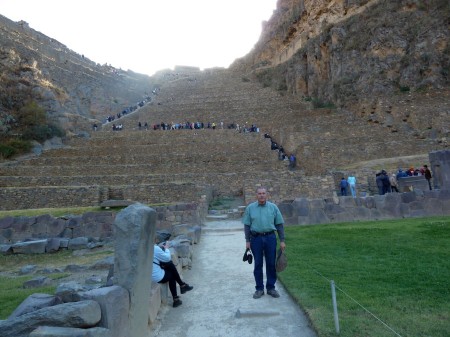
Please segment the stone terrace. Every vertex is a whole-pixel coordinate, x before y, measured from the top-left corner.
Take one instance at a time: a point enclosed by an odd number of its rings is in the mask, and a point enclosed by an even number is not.
[[[410,155],[424,154],[437,149],[436,144],[428,140],[404,141],[413,137],[405,130],[391,131],[388,127],[373,123],[362,117],[340,109],[310,109],[306,102],[299,101],[268,88],[264,88],[251,77],[219,69],[204,71],[183,68],[170,72],[162,72],[155,76],[159,89],[151,104],[115,121],[124,125],[124,131],[111,131],[111,123],[103,125],[102,131],[92,132],[91,139],[71,138],[65,148],[45,151],[41,156],[0,166],[0,184],[3,209],[96,205],[107,199],[126,199],[148,203],[195,201],[211,192],[221,195],[243,195],[246,201],[253,199],[255,186],[261,183],[268,186],[274,201],[292,200],[297,197],[330,197],[337,188],[335,172],[355,162]],[[187,122],[215,122],[219,127],[215,130],[138,130],[137,124],[183,123]],[[286,163],[278,160],[276,151],[270,151],[270,141],[262,136],[267,132],[290,153],[295,153],[298,159],[298,168],[294,171],[288,170]],[[241,126],[256,124],[260,129],[260,133],[239,133],[235,130],[220,129],[220,121],[225,124],[237,123]],[[367,190],[374,175],[367,176],[367,171],[354,169],[351,173],[356,176],[362,190]]]

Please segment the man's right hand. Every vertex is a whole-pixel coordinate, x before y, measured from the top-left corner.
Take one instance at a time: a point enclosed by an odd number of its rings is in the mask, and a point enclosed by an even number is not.
[[[250,249],[250,242],[246,242],[246,249]]]

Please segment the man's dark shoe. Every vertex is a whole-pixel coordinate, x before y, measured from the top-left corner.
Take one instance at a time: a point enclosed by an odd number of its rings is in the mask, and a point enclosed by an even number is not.
[[[267,294],[275,298],[279,298],[280,296],[279,292],[278,291],[274,289],[269,289],[271,290],[267,290]]]
[[[184,285],[180,286],[180,290],[181,294],[183,294],[193,289],[193,286],[188,285],[190,284],[185,283]]]
[[[178,298],[175,298],[173,301],[173,306],[174,308],[179,306],[182,305],[182,301]]]
[[[255,292],[253,296],[254,299],[258,299],[262,297],[264,295],[264,291],[262,290],[259,290],[255,291]]]

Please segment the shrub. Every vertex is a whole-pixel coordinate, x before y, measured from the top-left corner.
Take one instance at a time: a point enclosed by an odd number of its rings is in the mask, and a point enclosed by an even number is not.
[[[0,144],[0,157],[4,159],[8,159],[17,154],[17,150],[13,147],[9,145],[5,144]]]

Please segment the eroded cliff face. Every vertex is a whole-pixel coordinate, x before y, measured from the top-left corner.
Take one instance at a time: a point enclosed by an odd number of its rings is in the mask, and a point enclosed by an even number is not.
[[[263,30],[260,39],[251,52],[243,58],[236,61],[229,69],[249,75],[255,75],[264,85],[313,103],[313,107],[336,107],[348,110],[367,122],[387,127],[390,132],[405,131],[410,139],[430,139],[446,144],[449,135],[450,105],[449,75],[450,69],[449,23],[450,13],[450,3],[446,0],[293,0],[279,0],[277,8],[269,21],[263,24]]]
[[[449,28],[450,6],[447,0],[401,0],[397,1],[383,0],[279,0],[276,11],[268,22],[264,23],[263,32],[259,41],[251,52],[244,58],[236,61],[231,68],[259,74],[270,85],[293,94],[308,97],[314,97],[331,102],[338,106],[344,106],[350,102],[362,102],[372,97],[389,95],[396,91],[423,90],[432,88],[442,89],[448,86],[449,70]]]

